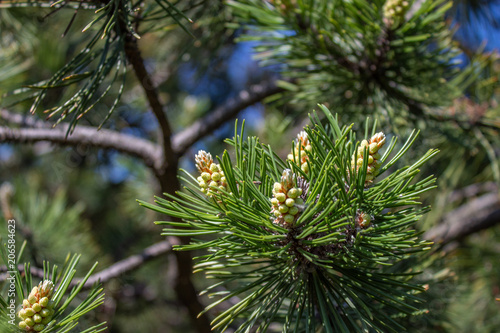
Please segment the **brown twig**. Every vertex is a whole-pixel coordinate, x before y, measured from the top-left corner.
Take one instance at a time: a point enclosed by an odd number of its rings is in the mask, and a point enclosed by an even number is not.
[[[191,146],[199,140],[219,127],[224,123],[235,117],[239,112],[247,107],[257,103],[270,96],[285,90],[276,85],[275,81],[265,81],[251,86],[248,89],[240,91],[236,97],[229,100],[225,103],[198,120],[187,128],[177,134],[172,138],[174,150],[177,154],[182,154]]]
[[[144,65],[144,60],[141,55],[138,47],[136,38],[129,34],[128,34],[126,39],[125,48],[125,52],[127,59],[132,66],[138,80],[142,86],[152,111],[153,111],[160,127],[159,137],[163,152],[161,165],[157,165],[157,169],[173,165],[177,166],[177,158],[174,154],[171,141],[172,132],[170,124],[159,98],[156,88],[151,78]]]
[[[35,267],[31,266],[30,271],[31,275],[41,279],[45,278],[44,277],[44,272],[42,268]],[[8,278],[12,276],[12,275],[7,273],[7,271],[11,271],[5,265],[1,265],[3,266],[0,266],[0,273],[1,271],[0,277],[0,281],[4,281]],[[23,273],[25,268],[24,264],[18,264],[17,268],[19,272]]]
[[[436,243],[442,246],[454,241],[458,241],[463,239],[467,236],[482,230],[492,227],[500,222],[500,200],[498,191],[486,194],[471,200],[446,215],[440,224],[429,230],[425,233],[423,237]]]
[[[84,289],[90,289],[96,282],[104,283],[112,279],[120,276],[128,272],[130,272],[140,267],[145,263],[162,255],[169,253],[172,249],[172,245],[178,242],[174,239],[169,237],[168,239],[152,245],[143,250],[140,254],[132,255],[125,259],[119,261],[101,271],[90,276],[84,285]],[[43,269],[35,267],[31,267],[30,270],[32,275],[43,279]],[[72,282],[72,286],[77,285],[83,278],[75,278]],[[7,272],[7,266],[0,266],[0,272]],[[18,265],[18,269],[20,272],[24,272],[24,265]],[[4,281],[7,276],[0,275],[0,281]]]
[[[449,202],[453,202],[460,201],[466,199],[471,199],[471,198],[487,192],[494,192],[499,190],[498,185],[494,182],[490,181],[490,182],[472,184],[463,188],[455,190],[450,194],[447,200]]]
[[[130,256],[113,264],[105,269],[95,274],[91,275],[85,283],[84,288],[90,288],[95,283],[99,282],[103,283],[120,276],[127,272],[132,271],[140,267],[145,263],[153,259],[171,252],[172,248],[172,245],[177,243],[177,239],[171,238],[167,239],[167,240],[159,242],[148,247],[139,254]],[[82,279],[75,279],[72,283],[77,284]]]

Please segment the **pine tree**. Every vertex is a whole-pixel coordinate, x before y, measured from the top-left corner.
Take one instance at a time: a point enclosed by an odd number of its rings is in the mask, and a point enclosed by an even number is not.
[[[302,332],[403,331],[489,331],[497,329],[498,267],[495,263],[498,215],[499,153],[498,62],[496,53],[473,48],[461,38],[466,21],[453,25],[467,7],[471,23],[478,17],[490,19],[482,4],[472,1],[331,0],[149,1],[38,1],[12,0],[0,2],[0,137],[7,156],[2,181],[11,180],[0,188],[1,210],[6,221],[15,220],[15,237],[2,229],[2,272],[7,272],[0,297],[0,316],[8,316],[11,299],[17,299],[15,326],[1,319],[2,330],[99,332],[105,328],[103,321],[116,318],[109,328],[119,331],[267,331]],[[255,103],[266,103],[265,125],[261,129],[236,123],[233,139],[199,150],[198,143]],[[250,45],[261,69],[237,65],[238,81],[229,68],[238,49]],[[93,318],[90,312],[103,302],[101,280],[110,304]],[[223,78],[229,88],[214,92],[202,87],[213,86]],[[144,263],[158,257],[169,258],[168,269],[160,263]],[[9,275],[15,276],[15,298],[9,294]],[[163,219],[163,236],[150,222]],[[74,279],[77,262],[88,273]],[[196,95],[196,89],[212,94],[209,100]],[[126,179],[111,185],[120,169]],[[191,82],[203,82],[185,93]],[[27,145],[47,141],[54,146]],[[156,205],[146,199],[156,194]],[[47,261],[64,265],[62,271]],[[460,291],[472,283],[475,290]],[[484,257],[484,263],[467,258]],[[476,312],[471,304],[482,304]]]

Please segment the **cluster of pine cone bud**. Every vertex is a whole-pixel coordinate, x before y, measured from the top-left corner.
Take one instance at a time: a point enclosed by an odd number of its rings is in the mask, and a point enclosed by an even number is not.
[[[355,165],[357,172],[362,167],[364,160],[364,155],[366,147],[368,147],[368,155],[367,157],[368,161],[367,172],[365,180],[365,185],[371,184],[373,180],[377,175],[382,163],[379,161],[381,157],[380,153],[378,152],[385,143],[386,139],[384,133],[380,132],[371,137],[367,142],[367,140],[363,140],[357,150],[351,161],[353,168]]]
[[[392,28],[398,25],[404,21],[406,13],[410,5],[409,0],[387,0],[384,5],[383,10],[383,15],[387,26]]]
[[[272,207],[271,213],[275,218],[273,223],[286,227],[291,227],[298,217],[301,210],[298,206],[303,205],[304,203],[303,199],[299,197],[302,193],[302,189],[297,187],[296,186],[296,179],[290,169],[284,170],[281,178],[281,182],[275,182],[273,188],[273,198],[271,199]]]
[[[18,316],[21,320],[18,325],[22,329],[28,332],[37,332],[42,331],[51,320],[55,312],[53,308],[54,302],[50,300],[54,290],[54,286],[53,282],[49,280],[45,280],[33,288],[28,296],[28,298],[23,300],[23,308],[18,312]]]
[[[307,174],[309,171],[309,166],[307,162],[310,154],[312,150],[312,147],[309,141],[307,133],[304,131],[300,131],[302,132],[298,133],[296,143],[292,152],[292,153],[288,154],[287,159],[294,162],[301,167],[302,171]]]
[[[220,165],[214,163],[211,154],[201,150],[195,156],[196,166],[198,170],[201,174],[197,179],[202,192],[211,197],[216,193],[214,187],[225,190],[227,186],[226,179]]]

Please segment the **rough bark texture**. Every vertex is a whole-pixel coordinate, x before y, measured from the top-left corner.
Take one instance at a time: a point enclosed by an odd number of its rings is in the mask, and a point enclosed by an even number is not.
[[[424,235],[424,239],[431,240],[438,244],[443,246],[453,241],[458,241],[469,235],[484,229],[486,229],[500,223],[500,198],[498,192],[491,192],[483,195],[469,201],[446,215],[441,223],[435,227],[427,231]]]

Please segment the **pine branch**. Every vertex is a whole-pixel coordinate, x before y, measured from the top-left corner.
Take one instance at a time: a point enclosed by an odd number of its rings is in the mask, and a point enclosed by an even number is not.
[[[31,275],[38,278],[43,279],[44,277],[44,270],[41,268],[31,266],[30,269]],[[0,272],[3,274],[0,274],[0,281],[6,281],[6,279],[11,275],[5,273],[8,271],[7,266],[3,265],[0,266]],[[24,267],[25,268],[24,264],[18,264],[17,268],[19,272],[23,273],[25,271]]]
[[[191,146],[199,140],[212,132],[224,123],[233,118],[242,110],[249,106],[253,105],[274,94],[284,91],[284,89],[277,86],[275,81],[265,80],[258,84],[252,85],[248,89],[240,91],[236,97],[231,99],[191,125],[173,137],[173,143],[174,151],[178,154],[182,154]]]
[[[162,103],[161,103],[155,86],[150,76],[145,67],[144,62],[137,44],[137,39],[130,34],[127,35],[125,46],[125,52],[127,59],[131,64],[139,82],[143,89],[152,110],[159,124],[161,130],[160,135],[160,143],[162,147],[164,163],[173,166],[177,167],[177,158],[174,154],[171,138],[172,132],[170,123],[164,111]]]
[[[453,191],[448,198],[447,202],[454,202],[469,199],[483,193],[490,192],[498,191],[498,185],[494,182],[490,181],[488,182],[480,183],[476,183],[457,190]]]
[[[173,244],[177,243],[174,237],[168,237],[168,239],[152,245],[144,249],[140,254],[136,254],[117,262],[103,270],[90,276],[83,287],[88,289],[92,288],[93,284],[99,282],[104,283],[112,279],[120,276],[128,272],[130,272],[140,267],[145,263],[162,255],[169,253],[172,249]],[[44,277],[44,272],[42,268],[32,267],[30,269],[32,275],[40,278]],[[75,278],[71,284],[75,287],[83,278]],[[0,272],[7,272],[7,267],[3,264],[0,268]],[[18,269],[20,272],[24,272],[24,265],[19,264]],[[4,281],[7,276],[0,275],[0,281]]]
[[[3,126],[0,127],[0,142],[25,143],[32,143],[42,141],[47,141],[62,146],[66,145],[71,146],[75,146],[83,144],[98,148],[109,149],[114,149],[132,156],[142,159],[147,166],[153,167],[158,159],[159,153],[159,148],[154,144],[146,140],[129,135],[119,133],[112,130],[102,129],[98,131],[97,128],[86,126],[79,126],[75,128],[72,134],[67,136],[68,124],[63,124],[53,129],[45,128],[11,128]]]
[[[482,230],[492,227],[500,222],[500,201],[498,191],[495,191],[471,200],[446,215],[441,223],[428,231],[424,235],[424,239],[431,240],[443,246],[451,242],[461,240],[467,236]]]
[[[175,238],[169,237],[168,239],[152,245],[146,248],[139,254],[133,255],[125,259],[119,261],[99,272],[90,276],[84,286],[86,288],[91,288],[94,283],[99,282],[104,283],[123,274],[134,270],[140,267],[145,263],[160,256],[171,252],[173,243],[174,244],[178,242]],[[82,279],[74,279],[75,286]]]

